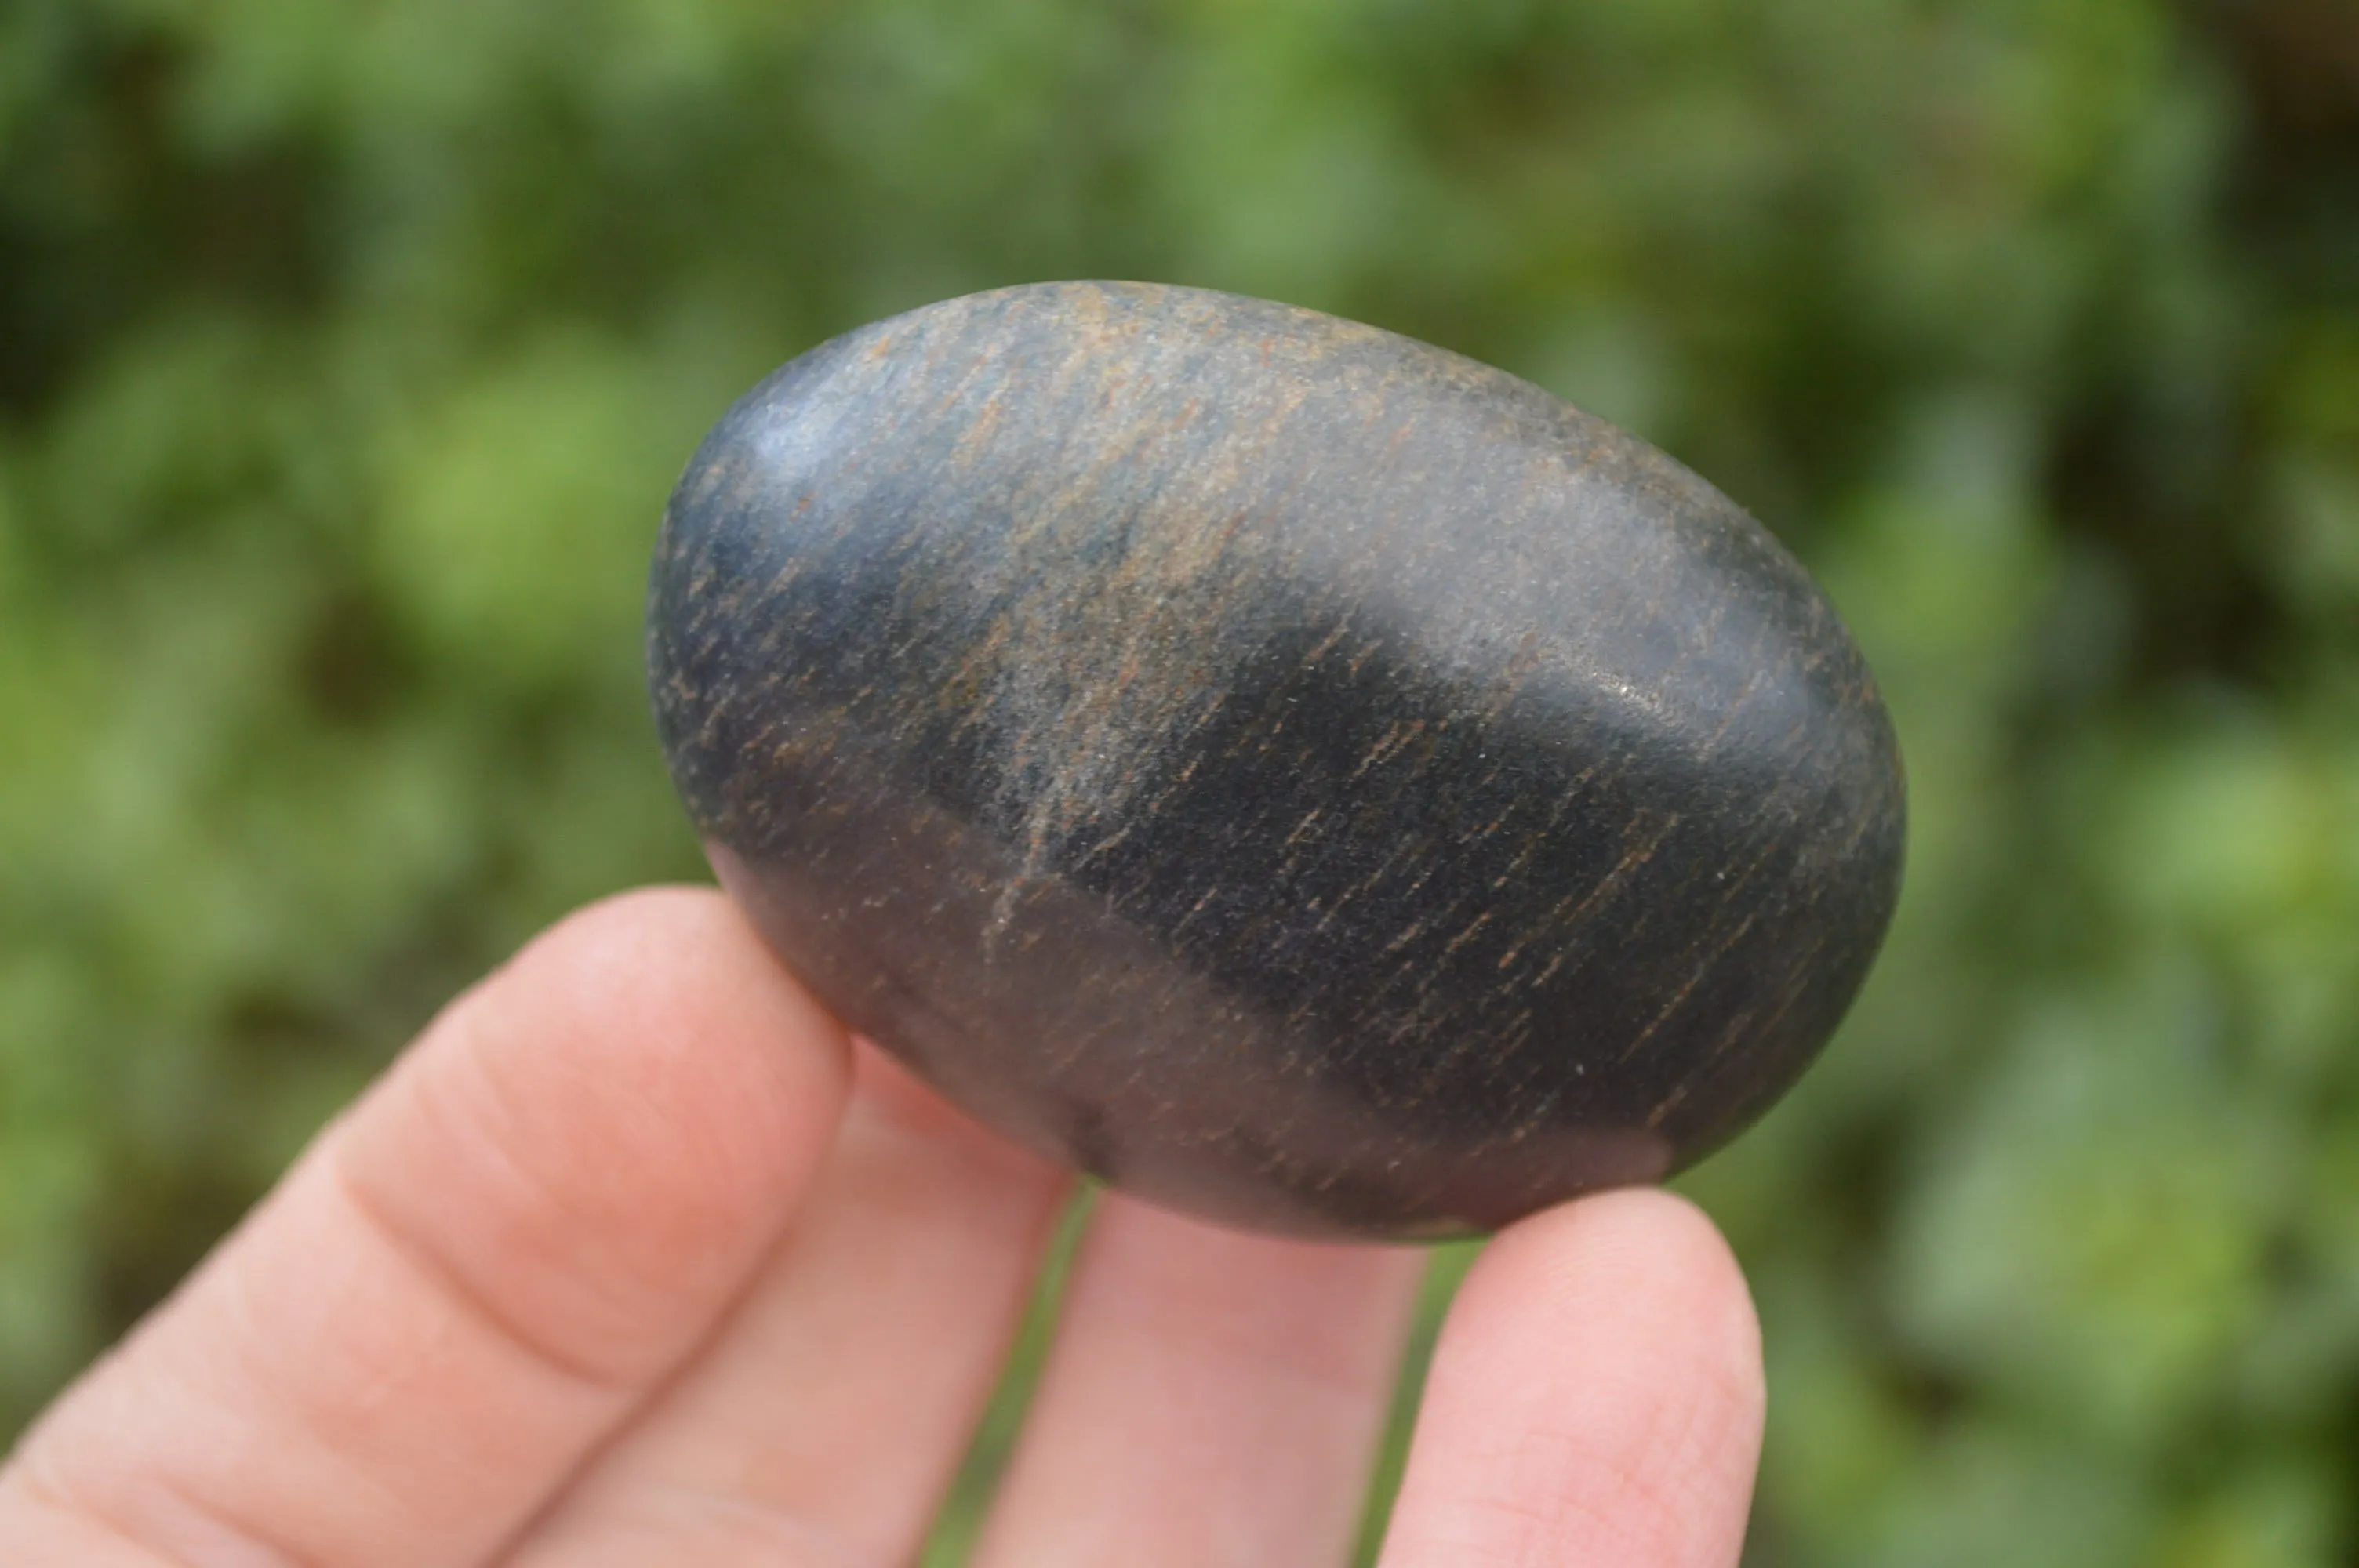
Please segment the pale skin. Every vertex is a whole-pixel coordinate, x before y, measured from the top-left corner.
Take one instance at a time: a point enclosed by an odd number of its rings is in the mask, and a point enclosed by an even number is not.
[[[845,1033],[780,968],[718,893],[674,888],[624,895],[571,916],[449,1008],[173,1296],[46,1414],[0,1471],[0,1561],[17,1568],[460,1568],[460,1564],[879,1568],[914,1559],[992,1388],[1067,1184],[1061,1174],[976,1129]],[[1421,1265],[1411,1249],[1308,1245],[1232,1233],[1113,1196],[1099,1204],[1077,1260],[1044,1379],[974,1560],[983,1568],[1336,1564],[1346,1560]],[[1636,1190],[1591,1197],[1524,1220],[1487,1244],[1447,1318],[1382,1561],[1386,1568],[1723,1568],[1737,1563],[1764,1412],[1758,1329],[1740,1272],[1711,1223],[1676,1196]]]

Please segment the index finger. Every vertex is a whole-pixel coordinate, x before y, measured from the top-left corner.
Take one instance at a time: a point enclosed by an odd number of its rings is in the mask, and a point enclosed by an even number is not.
[[[729,904],[712,892],[661,889],[612,900],[564,921],[440,1017],[397,1068],[309,1151],[281,1184],[159,1312],[46,1416],[0,1476],[0,1561],[15,1563],[327,1563],[422,1568],[482,1561],[534,1513],[580,1461],[707,1332],[782,1227],[826,1148],[846,1089],[847,1045],[840,1029],[774,962]]]
[[[1503,1232],[1481,1256],[1453,1305],[1435,1357],[1382,1568],[1495,1568],[1545,1563],[1595,1564],[1599,1568],[1734,1568],[1740,1557],[1761,1434],[1765,1398],[1757,1321],[1736,1262],[1708,1218],[1684,1200],[1657,1190],[1626,1190],[1593,1196],[1538,1215]]]

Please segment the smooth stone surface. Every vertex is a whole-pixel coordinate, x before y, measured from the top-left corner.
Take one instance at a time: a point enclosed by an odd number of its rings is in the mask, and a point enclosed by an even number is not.
[[[1491,1227],[1582,1189],[1659,1178],[1732,1138],[1794,1082],[1838,1022],[1865,975],[1897,895],[1904,818],[1900,765],[1886,709],[1848,634],[1798,564],[1731,502],[1661,454],[1519,380],[1428,345],[1303,310],[1199,290],[1065,283],[958,298],[851,332],[792,362],[740,401],[696,453],[668,509],[650,592],[651,688],[672,772],[724,883],[823,1000],[988,1124],[1141,1195],[1214,1217],[1299,1234],[1423,1237]]]

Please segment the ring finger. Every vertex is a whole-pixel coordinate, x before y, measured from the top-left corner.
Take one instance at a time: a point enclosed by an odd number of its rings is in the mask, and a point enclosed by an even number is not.
[[[1229,1232],[1113,1195],[1100,1203],[1068,1284],[1051,1357],[975,1561],[981,1568],[1079,1568],[1338,1563],[1347,1555],[1409,1321],[1423,1255],[1408,1249],[1306,1244]]]

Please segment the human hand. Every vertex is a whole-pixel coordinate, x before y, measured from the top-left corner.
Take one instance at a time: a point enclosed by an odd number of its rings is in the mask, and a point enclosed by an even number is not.
[[[166,1304],[43,1417],[0,1474],[0,1561],[14,1568],[333,1565],[885,1564],[913,1560],[993,1385],[1064,1188],[1060,1174],[976,1129],[841,1030],[770,957],[718,893],[672,889],[626,895],[571,917],[450,1008]],[[1069,1281],[1055,1349],[974,1561],[990,1568],[1335,1563],[1346,1556],[1412,1301],[1420,1256],[1404,1249],[1308,1245],[1229,1233],[1111,1196],[1099,1205]],[[1676,1197],[1641,1190],[1594,1196],[1516,1224],[1488,1245],[1456,1300],[1439,1346],[1383,1563],[1389,1568],[1733,1564],[1738,1556],[1763,1411],[1757,1332],[1741,1276],[1710,1223]]]

